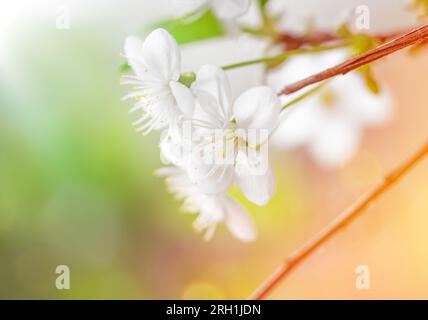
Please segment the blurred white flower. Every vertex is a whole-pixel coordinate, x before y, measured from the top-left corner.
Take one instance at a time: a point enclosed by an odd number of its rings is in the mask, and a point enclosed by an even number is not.
[[[350,74],[336,78],[327,83],[320,91],[306,98],[297,105],[291,108],[283,114],[280,126],[272,137],[272,145],[281,148],[287,149],[306,145],[310,154],[322,165],[329,167],[339,166],[355,154],[359,146],[363,132],[366,127],[379,125],[386,121],[391,114],[392,106],[392,99],[387,90],[383,90],[378,96],[369,91],[361,76],[355,73]],[[293,82],[343,61],[347,57],[344,49],[325,53],[293,57],[278,70],[270,75],[270,82],[280,88],[285,84]],[[284,102],[291,100],[296,95],[284,97]],[[295,94],[301,95],[302,92]]]
[[[215,194],[225,192],[235,182],[248,199],[258,205],[266,205],[275,192],[274,177],[268,162],[267,141],[271,132],[277,127],[280,111],[280,100],[270,87],[256,87],[245,92],[233,103],[231,98],[230,87],[226,74],[221,68],[209,65],[205,65],[197,73],[196,82],[191,86],[202,112],[194,116],[196,126],[202,133],[203,138],[202,147],[212,158],[212,163],[193,161],[189,173],[193,181],[197,182],[201,191],[208,194]]]
[[[334,32],[340,24],[347,23],[351,29],[357,32],[362,31],[372,34],[379,33],[388,33],[392,31],[397,31],[410,28],[419,25],[417,17],[411,10],[408,10],[409,4],[409,0],[394,0],[393,6],[391,0],[330,0],[320,7],[320,0],[270,0],[268,5],[270,13],[281,18],[278,25],[281,30],[289,32],[304,33],[311,30]],[[357,22],[362,13],[356,10],[360,6],[365,6],[369,9],[370,17],[370,28],[367,30],[359,30]]]
[[[200,214],[194,222],[194,227],[196,231],[201,232],[205,230],[204,240],[210,240],[214,234],[216,228],[219,223],[225,223],[231,233],[238,239],[244,242],[249,242],[255,240],[256,236],[255,228],[252,220],[243,207],[231,198],[223,193],[214,195],[208,195],[200,192],[199,188],[190,181],[185,171],[177,167],[166,167],[157,171],[157,174],[165,178],[170,192],[175,194],[178,199],[184,199],[182,209],[187,212]]]
[[[198,11],[203,11],[212,8],[219,17],[223,19],[233,19],[240,16],[244,14],[248,11],[250,4],[250,0],[174,0],[176,9],[176,16],[180,17],[183,16],[194,13]]]
[[[170,130],[178,130],[180,118],[184,116],[191,116],[194,108],[194,99],[189,88],[179,82],[181,67],[181,59],[180,50],[174,38],[165,29],[156,29],[146,38],[144,42],[137,38],[132,36],[126,39],[124,52],[129,64],[132,68],[135,74],[134,76],[124,76],[122,83],[132,85],[134,90],[123,98],[125,99],[136,98],[137,102],[130,112],[140,111],[144,114],[133,124],[137,126],[137,131],[147,134],[153,130],[157,130],[167,128]]]

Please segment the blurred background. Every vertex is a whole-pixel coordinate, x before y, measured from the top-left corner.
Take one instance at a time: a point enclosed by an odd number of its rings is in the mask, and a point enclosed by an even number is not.
[[[19,1],[5,0],[0,3],[0,298],[7,299],[238,299],[245,298],[291,253],[397,165],[408,158],[426,140],[428,131],[428,93],[425,86],[428,80],[428,51],[423,50],[413,55],[403,51],[376,64],[375,73],[393,92],[395,99],[394,119],[385,126],[367,131],[362,147],[355,158],[338,170],[326,170],[319,167],[301,151],[276,153],[273,162],[277,176],[278,193],[267,207],[260,208],[250,204],[240,197],[256,222],[259,232],[259,240],[248,245],[234,240],[222,226],[211,242],[205,242],[191,229],[194,216],[180,212],[180,204],[167,192],[163,181],[152,174],[160,165],[157,135],[144,137],[134,132],[128,112],[129,103],[120,101],[127,89],[119,85],[122,46],[125,37],[132,34],[144,36],[149,26],[171,14],[170,0],[84,1]],[[320,249],[275,290],[271,298],[367,299],[372,298],[428,298],[428,161],[427,159],[346,229]],[[183,48],[183,64],[189,69],[207,62],[230,63],[254,51],[231,39],[217,39]],[[326,6],[331,14],[340,16],[344,8],[361,2],[373,6],[372,22],[380,28],[402,28],[416,23],[413,14],[405,11],[405,6],[385,1],[331,1]],[[261,80],[262,73],[255,67],[231,73],[234,89],[238,91]],[[71,290],[56,290],[55,267],[66,264],[71,270]],[[357,290],[355,286],[357,265],[368,265],[371,273],[371,290]],[[301,7],[313,9],[307,14],[322,15],[317,1],[291,1],[290,14]],[[66,8],[70,14],[70,29],[57,29],[57,20]]]

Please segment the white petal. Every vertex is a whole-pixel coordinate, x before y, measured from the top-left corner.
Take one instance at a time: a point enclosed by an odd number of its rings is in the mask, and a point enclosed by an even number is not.
[[[193,147],[191,151],[190,159],[188,162],[188,171],[191,178],[199,188],[201,192],[209,194],[216,194],[226,192],[230,187],[233,182],[234,170],[234,163],[236,155],[236,144],[233,140],[225,141],[224,138],[223,130],[213,132],[208,126],[208,130],[203,128],[192,131],[192,141],[194,141]],[[194,122],[198,120],[193,120],[193,125],[198,126]],[[199,125],[205,125],[203,122]]]
[[[263,18],[261,13],[260,6],[258,1],[251,1],[251,3],[246,13],[241,16],[237,18],[236,23],[241,27],[256,29],[260,29],[262,27],[263,23]]]
[[[257,236],[255,227],[253,222],[251,218],[247,213],[244,208],[235,201],[229,198],[225,199],[227,202],[225,223],[230,231],[235,237],[244,242],[250,242],[255,240]]]
[[[273,134],[272,133],[271,143],[274,147],[288,149],[295,148],[307,143],[315,138],[315,137],[321,129],[324,121],[325,113],[322,108],[318,104],[317,97],[308,97],[297,105],[284,112],[284,113],[281,117],[279,126]]]
[[[260,206],[266,205],[276,192],[275,179],[272,171],[269,166],[267,154],[260,153],[254,154],[249,151],[246,154],[241,150],[238,154],[236,161],[235,172],[235,177],[237,185],[248,200]]]
[[[361,137],[360,128],[354,123],[338,118],[334,119],[332,118],[324,124],[323,130],[319,134],[312,143],[309,150],[312,156],[322,165],[328,168],[334,168],[340,166],[352,157],[358,149]]]
[[[250,4],[250,0],[212,0],[212,5],[216,13],[220,18],[227,19],[231,19],[235,18],[244,14],[248,11]]]
[[[234,169],[232,165],[206,164],[200,164],[196,165],[193,163],[194,167],[188,168],[189,177],[195,184],[199,188],[200,192],[207,194],[217,194],[226,192],[231,186],[233,182],[234,173]]]
[[[130,36],[126,38],[125,43],[124,52],[129,64],[135,72],[137,76],[141,77],[144,75],[146,67],[143,58],[143,42],[138,38],[134,36]]]
[[[336,79],[332,84],[335,88],[335,92],[339,97],[342,109],[349,114],[349,117],[363,124],[370,125],[378,125],[387,121],[391,115],[393,102],[390,92],[384,88],[380,94],[374,94],[368,89],[361,76],[357,74],[350,74],[344,77]]]
[[[172,80],[176,81],[179,79],[180,73],[181,61],[180,50],[176,41],[165,29],[157,29],[152,32],[149,35],[145,40],[143,46],[143,58],[148,71],[163,80],[168,82]]]
[[[233,106],[233,115],[237,122],[239,128],[254,129],[264,129],[269,131],[270,134],[277,126],[279,121],[280,111],[281,108],[279,99],[275,92],[270,88],[265,86],[261,86],[246,91],[236,100]]]
[[[162,163],[166,165],[173,164],[177,166],[183,165],[183,148],[180,139],[176,139],[178,135],[174,136],[168,135],[167,138],[162,139],[159,145],[161,158]]]
[[[199,70],[197,74],[196,81],[193,83],[192,88],[197,96],[199,91],[200,92],[211,95],[217,103],[215,110],[211,110],[213,106],[205,106],[202,100],[201,103],[201,107],[205,109],[207,113],[219,116],[225,121],[230,120],[232,114],[231,105],[231,88],[226,74],[223,69],[212,65],[204,65]]]
[[[193,118],[195,119],[204,121],[209,128],[214,129],[221,129],[228,120],[224,115],[222,109],[219,105],[218,100],[208,92],[198,90],[194,92],[197,102],[197,107],[194,114]]]
[[[174,12],[174,16],[179,18],[195,12],[200,9],[207,5],[208,0],[175,0],[173,4]]]
[[[195,104],[194,98],[189,88],[179,82],[171,81],[169,84],[170,87],[173,95],[176,101],[177,107],[181,114],[187,117],[193,116],[192,115],[194,110]]]
[[[168,167],[162,167],[156,170],[155,170],[154,174],[157,176],[165,178],[182,174],[181,170],[179,168],[172,166]]]

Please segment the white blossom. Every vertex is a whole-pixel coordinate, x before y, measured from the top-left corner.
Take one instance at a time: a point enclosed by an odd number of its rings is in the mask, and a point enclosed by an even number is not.
[[[184,16],[200,11],[204,11],[212,8],[219,17],[223,19],[233,19],[240,16],[244,14],[248,11],[250,4],[251,0],[175,0],[176,16]]]
[[[177,167],[166,167],[157,171],[158,175],[165,177],[170,192],[176,195],[177,199],[184,199],[182,209],[187,212],[199,214],[193,225],[196,231],[201,232],[205,231],[204,237],[206,241],[211,239],[219,223],[224,223],[232,234],[238,239],[244,242],[249,242],[255,240],[256,236],[255,227],[251,218],[243,207],[230,197],[222,193],[213,195],[208,195],[200,192],[199,188],[190,181],[185,171]]]
[[[180,118],[184,116],[191,116],[194,108],[194,99],[189,88],[179,82],[181,70],[181,57],[179,48],[174,38],[165,29],[156,29],[146,38],[144,42],[137,38],[132,36],[126,39],[124,53],[135,74],[134,76],[125,76],[122,82],[133,86],[134,91],[125,96],[124,99],[134,98],[138,99],[131,111],[131,112],[140,111],[143,115],[134,123],[137,127],[137,131],[147,134],[153,130],[157,130],[165,128],[169,130],[178,130]]]
[[[195,117],[196,126],[201,131],[204,138],[203,143],[203,150],[211,156],[213,161],[210,163],[193,161],[189,173],[193,181],[197,182],[203,193],[214,194],[225,192],[235,182],[245,196],[251,201],[259,205],[265,205],[271,198],[275,191],[274,177],[268,163],[267,142],[269,135],[276,127],[278,123],[280,110],[280,102],[274,91],[268,87],[256,87],[246,91],[233,103],[231,98],[230,87],[226,74],[222,69],[211,65],[205,65],[198,71],[196,81],[192,87],[202,112]],[[251,135],[252,132],[260,134],[256,137]],[[221,139],[217,139],[220,132]]]
[[[322,165],[328,167],[335,167],[342,164],[355,154],[358,149],[365,128],[382,124],[387,120],[391,113],[392,100],[389,92],[385,89],[378,95],[372,93],[365,84],[361,76],[354,72],[344,76],[340,76],[330,81],[318,92],[306,98],[283,114],[281,123],[272,138],[272,146],[288,149],[302,146],[306,147],[311,155]],[[293,57],[287,62],[280,69],[270,76],[270,82],[277,84],[278,89],[284,85],[301,79],[343,61],[346,57],[346,51],[342,50],[331,51],[331,52]],[[285,98],[284,102],[302,94],[301,92]]]

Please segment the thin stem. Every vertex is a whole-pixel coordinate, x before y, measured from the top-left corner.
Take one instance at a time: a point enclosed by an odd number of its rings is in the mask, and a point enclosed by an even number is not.
[[[344,75],[360,67],[382,58],[412,45],[424,43],[428,40],[428,25],[420,27],[401,36],[361,55],[344,62],[334,67],[330,68],[285,87],[280,93],[280,95],[284,94],[284,95],[293,93],[300,90],[305,87],[334,77],[340,75]]]
[[[317,53],[332,50],[339,48],[345,47],[348,43],[341,43],[336,45],[324,46],[318,46],[309,48],[305,48],[287,51],[275,56],[269,57],[265,57],[252,60],[249,60],[233,64],[227,65],[222,68],[225,70],[229,70],[247,66],[261,63],[274,62],[281,62],[294,55]]]
[[[391,188],[423,159],[428,155],[428,142],[414,154],[409,160],[385,177],[376,187],[361,198],[347,210],[342,213],[317,235],[288,257],[283,265],[280,266],[266,281],[261,287],[254,292],[251,298],[257,300],[266,298],[279,283],[283,280],[308,257],[315,252],[315,250],[325,243],[342,230],[353,221],[368,208],[371,203],[375,201]]]
[[[307,34],[302,35],[298,35],[291,33],[282,33],[278,36],[277,43],[281,44],[289,50],[294,50],[306,45],[310,45],[314,46],[316,45],[320,45],[326,42],[335,41],[341,40],[342,38],[339,34],[335,33],[327,32],[315,32]],[[374,38],[383,43],[400,35],[405,32],[394,32],[396,33],[384,34],[370,35],[370,37]]]
[[[316,93],[324,87],[327,83],[326,82],[321,84],[320,84],[303,94],[299,96],[291,101],[287,103],[281,108],[281,112],[296,104],[300,102],[311,95]]]

